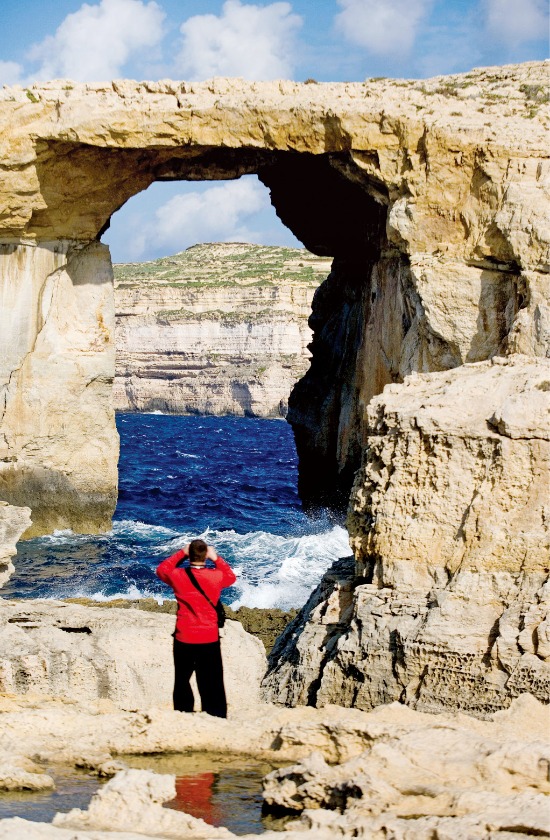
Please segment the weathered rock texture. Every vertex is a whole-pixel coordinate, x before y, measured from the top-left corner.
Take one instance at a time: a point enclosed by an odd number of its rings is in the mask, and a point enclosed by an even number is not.
[[[510,703],[513,696],[528,691],[544,702],[550,702],[550,493],[550,360],[516,356],[463,366],[448,372],[409,376],[403,385],[390,385],[369,405],[367,445],[352,495],[348,524],[356,561],[342,561],[329,573],[302,612],[281,636],[271,655],[271,670],[266,680],[268,699],[289,704],[338,702],[366,709],[397,699],[424,710],[460,709],[483,716]]]
[[[9,579],[14,570],[12,558],[16,553],[16,544],[21,535],[31,525],[30,512],[29,508],[19,508],[9,505],[5,502],[0,502],[0,587],[4,585]]]
[[[260,639],[268,655],[271,650],[277,638],[289,622],[295,618],[298,612],[296,608],[286,611],[276,608],[253,608],[242,606],[235,610],[224,604],[226,617],[241,624],[246,632]],[[177,604],[175,600],[167,599],[160,603],[152,598],[145,598],[132,600],[119,598],[102,601],[95,601],[89,598],[66,599],[68,603],[73,603],[96,608],[113,609],[128,609],[175,615],[177,610]]]
[[[397,723],[394,733],[388,730],[384,739],[375,736],[370,745],[356,757],[335,765],[328,764],[320,751],[295,765],[274,771],[264,779],[264,799],[271,806],[301,812],[307,809],[327,809],[320,819],[310,812],[308,819],[311,828],[333,826],[334,836],[358,836],[351,833],[360,826],[366,837],[382,836],[390,812],[400,830],[389,836],[442,836],[435,832],[446,825],[450,837],[484,837],[490,822],[493,830],[506,827],[507,831],[530,834],[545,833],[550,827],[550,812],[548,808],[550,746],[542,725],[539,740],[499,736],[497,728],[491,725],[486,732],[469,730],[426,718],[422,719],[425,726],[413,727]],[[412,835],[407,834],[403,822],[411,820]]]
[[[28,758],[50,763],[67,762],[115,776],[94,798],[87,809],[56,815],[53,827],[20,819],[0,820],[0,837],[20,840],[49,837],[53,840],[158,837],[165,838],[234,837],[222,828],[213,829],[185,814],[162,809],[159,805],[174,796],[174,778],[141,770],[124,770],[125,756],[146,753],[202,751],[242,754],[280,762],[299,762],[268,775],[264,781],[266,804],[283,806],[301,814],[299,821],[288,826],[284,836],[290,840],[366,837],[375,839],[422,840],[429,838],[476,840],[481,838],[545,836],[549,826],[548,802],[549,780],[548,710],[530,696],[517,698],[511,708],[483,722],[460,715],[425,715],[394,703],[370,713],[334,707],[285,709],[264,706],[229,720],[151,709],[146,712],[98,714],[97,709],[56,704],[41,708],[25,707],[13,701],[4,701],[0,739],[0,769],[9,761],[14,778],[24,765],[37,786],[44,777]],[[278,840],[282,835],[269,831],[262,835],[267,840]]]
[[[152,706],[172,708],[173,670],[171,637],[174,627],[174,617],[137,610],[107,610],[47,600],[7,601],[0,599],[0,694],[28,696],[38,702],[58,697],[69,698],[73,703],[100,701],[117,708],[128,710]],[[222,644],[225,667],[225,682],[229,708],[249,708],[258,702],[260,682],[266,667],[264,646],[260,641],[246,632],[238,622],[228,620]],[[200,701],[195,691],[198,709]]]
[[[272,417],[285,416],[291,388],[309,367],[311,332],[307,323],[314,291],[330,270],[330,260],[316,258],[306,250],[218,243],[196,246],[174,256],[148,263],[115,266],[116,349],[115,408],[124,411],[160,411],[174,413],[230,414]]]
[[[299,447],[302,492],[310,503],[345,504],[365,439],[365,405],[389,382],[398,382],[411,370],[440,370],[510,351],[544,355],[548,313],[545,274],[548,265],[547,158],[548,116],[545,63],[531,63],[418,82],[384,80],[353,84],[248,83],[223,79],[194,85],[179,82],[86,84],[54,82],[30,89],[14,88],[0,91],[3,177],[0,189],[3,318],[9,327],[1,333],[0,422],[2,497],[19,505],[32,498],[34,533],[62,526],[88,531],[106,527],[116,494],[116,436],[110,401],[110,381],[114,375],[112,295],[108,255],[96,241],[116,209],[155,180],[235,178],[253,172],[270,188],[272,201],[281,218],[314,254],[335,257],[331,278],[318,290],[312,323],[315,332],[312,369],[294,394],[290,414]]]
[[[120,832],[133,831],[140,835],[174,839],[189,838],[216,840],[230,840],[235,836],[225,828],[217,828],[187,814],[163,808],[162,803],[174,798],[176,793],[174,776],[156,774],[143,770],[131,769],[122,771],[94,796],[87,810],[73,809],[69,812],[57,814],[52,823],[56,826],[77,830],[87,829]]]
[[[86,243],[65,242],[0,244],[1,277],[0,384],[0,497],[17,506],[29,505],[33,511],[33,523],[26,533],[27,537],[61,528],[74,527],[87,533],[109,529],[117,494],[118,438],[111,395],[115,357],[113,336],[114,316],[111,263],[108,248],[96,242]]]

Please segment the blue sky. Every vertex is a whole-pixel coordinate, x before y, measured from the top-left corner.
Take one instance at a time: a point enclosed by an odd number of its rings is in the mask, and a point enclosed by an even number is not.
[[[225,75],[254,79],[290,78],[299,81],[312,77],[320,81],[358,81],[375,76],[422,78],[435,75],[467,71],[473,67],[541,59],[548,56],[548,0],[296,0],[254,3],[238,0],[90,0],[86,3],[70,0],[3,0],[0,34],[0,83],[27,85],[50,78],[71,78],[77,81],[102,81],[113,78],[153,79],[166,78],[196,80]],[[252,176],[228,183],[156,184],[129,201],[114,217],[104,240],[110,244],[114,261],[146,259],[178,251],[197,241],[232,240],[284,244],[298,244],[273,213],[266,189]]]

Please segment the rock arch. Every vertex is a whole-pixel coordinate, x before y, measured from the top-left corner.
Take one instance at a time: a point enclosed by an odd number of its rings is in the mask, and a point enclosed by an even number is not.
[[[154,180],[216,180],[255,172],[271,191],[272,201],[283,222],[315,253],[334,256],[333,270],[316,297],[312,321],[315,331],[312,368],[293,393],[289,418],[295,430],[301,463],[300,480],[303,497],[311,504],[345,504],[364,440],[364,410],[373,395],[413,370],[436,371],[510,351],[544,354],[544,273],[547,245],[542,197],[546,135],[543,121],[524,119],[530,85],[544,82],[544,65],[535,63],[496,72],[489,70],[422,83],[382,80],[356,84],[247,83],[221,79],[194,85],[173,82],[88,85],[54,82],[27,90],[16,88],[1,90],[0,131],[5,149],[0,190],[0,233],[2,317],[0,384],[0,499],[34,508],[31,535],[65,527],[92,532],[108,528],[116,500],[117,438],[110,395],[114,367],[112,273],[108,248],[98,242],[114,211]],[[492,98],[506,80],[508,113]]]

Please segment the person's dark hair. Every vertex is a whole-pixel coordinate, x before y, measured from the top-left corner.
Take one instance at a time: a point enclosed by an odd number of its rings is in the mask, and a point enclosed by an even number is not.
[[[208,549],[207,543],[201,539],[196,539],[191,541],[189,545],[189,557],[191,562],[195,562],[202,563],[205,559]]]

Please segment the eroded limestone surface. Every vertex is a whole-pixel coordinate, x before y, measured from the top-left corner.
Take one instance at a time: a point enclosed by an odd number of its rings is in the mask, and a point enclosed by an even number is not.
[[[106,528],[116,495],[116,433],[109,399],[114,366],[112,351],[112,296],[108,267],[96,241],[114,213],[127,199],[156,180],[235,178],[253,172],[269,187],[276,212],[311,252],[334,258],[333,272],[316,297],[312,325],[315,332],[312,369],[294,394],[289,416],[295,430],[300,457],[301,493],[310,504],[345,505],[365,440],[365,406],[382,388],[414,370],[434,371],[512,351],[544,356],[548,325],[548,104],[544,102],[547,66],[535,62],[422,81],[384,80],[345,84],[250,83],[223,79],[197,84],[173,81],[84,85],[63,81],[1,91],[0,135],[3,148],[3,179],[0,187],[3,315],[11,329],[0,333],[0,355],[10,360],[0,375],[1,492],[4,499],[19,504],[35,498],[33,534],[61,527],[90,531]],[[56,289],[62,291],[67,313],[57,305]],[[76,277],[70,269],[74,257],[81,267]],[[11,336],[24,323],[20,338]]]
[[[430,838],[476,840],[504,837],[545,836],[549,827],[548,801],[549,781],[548,709],[530,696],[521,696],[507,709],[482,722],[466,716],[421,714],[395,702],[369,713],[334,707],[285,709],[259,705],[252,714],[235,710],[229,720],[149,708],[146,712],[98,714],[97,708],[56,703],[37,708],[21,705],[21,700],[3,701],[3,725],[0,731],[0,769],[5,759],[22,766],[30,753],[36,760],[69,762],[115,777],[96,794],[88,808],[57,815],[52,826],[19,819],[0,820],[0,837],[21,840],[50,837],[54,840],[106,840],[111,837],[204,838],[234,838],[226,829],[210,827],[184,813],[162,809],[161,804],[174,796],[174,777],[124,768],[124,755],[203,750],[253,755],[290,764],[264,778],[265,803],[287,807],[301,817],[283,833],[288,840],[366,837],[382,840],[389,836],[399,840],[426,840]],[[267,840],[278,840],[280,833],[268,831],[262,835]]]
[[[171,635],[174,629],[174,616],[129,609],[103,609],[49,600],[31,600],[9,601],[0,599],[0,695],[27,697],[38,703],[57,697],[67,697],[72,703],[102,701],[105,705],[127,710],[152,706],[170,708],[172,704],[173,670]],[[227,673],[225,681],[229,708],[249,708],[258,702],[260,682],[266,667],[265,650],[261,641],[246,632],[238,621],[228,621],[221,644]],[[201,703],[195,690],[198,709]]]
[[[0,497],[15,505],[32,507],[34,521],[26,532],[27,537],[61,528],[74,527],[88,533],[109,529],[116,502],[119,442],[111,396],[115,360],[112,268],[108,248],[96,242],[87,244],[65,241],[0,245],[1,282],[0,377]]]
[[[423,710],[460,709],[482,716],[508,705],[513,697],[527,690],[547,704],[550,700],[549,612],[550,608],[550,360],[516,356],[464,366],[448,372],[409,376],[402,385],[391,385],[369,404],[367,445],[351,498],[348,526],[356,560],[342,561],[327,575],[302,612],[282,634],[272,653],[265,683],[268,699],[286,704],[335,702],[366,709],[397,699]]]
[[[313,831],[316,826],[334,829],[335,836],[354,836],[352,832],[360,826],[366,837],[378,837],[388,830],[388,812],[399,828],[389,836],[431,836],[445,836],[445,826],[452,837],[480,837],[505,826],[508,831],[530,834],[544,833],[550,828],[548,763],[550,758],[550,745],[542,725],[539,740],[501,740],[494,723],[485,730],[471,731],[444,719],[424,717],[420,726],[410,726],[413,717],[404,726],[397,723],[393,732],[388,728],[385,738],[375,736],[367,748],[355,757],[335,765],[327,763],[321,751],[315,752],[297,764],[274,771],[264,778],[264,799],[269,805],[301,813],[310,810],[305,822]],[[322,818],[316,817],[314,809],[323,809]],[[524,715],[531,704],[524,702]],[[410,835],[405,826],[410,819]]]
[[[0,502],[0,587],[4,585],[9,579],[14,570],[12,558],[16,553],[16,544],[21,535],[31,525],[30,510],[27,508],[19,508],[9,505],[5,502]]]

